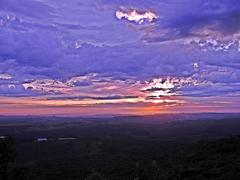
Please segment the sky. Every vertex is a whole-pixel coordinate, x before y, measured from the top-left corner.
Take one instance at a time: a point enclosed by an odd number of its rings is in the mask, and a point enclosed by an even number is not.
[[[0,115],[65,115],[69,116],[84,115],[135,114],[139,115],[165,113],[240,112],[240,0],[137,0],[34,0],[0,0]]]

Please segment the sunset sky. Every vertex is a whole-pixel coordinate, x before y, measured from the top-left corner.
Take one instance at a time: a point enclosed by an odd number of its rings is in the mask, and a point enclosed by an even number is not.
[[[0,0],[0,115],[77,115],[142,114],[205,112],[240,112],[240,0],[110,0]]]

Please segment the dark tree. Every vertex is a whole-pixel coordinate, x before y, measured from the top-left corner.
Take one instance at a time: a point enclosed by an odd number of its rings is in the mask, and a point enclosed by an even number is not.
[[[12,164],[15,160],[16,152],[15,146],[15,142],[13,138],[11,137],[6,137],[0,140],[0,175],[1,179],[6,180],[10,178],[8,178],[9,166],[11,162]]]

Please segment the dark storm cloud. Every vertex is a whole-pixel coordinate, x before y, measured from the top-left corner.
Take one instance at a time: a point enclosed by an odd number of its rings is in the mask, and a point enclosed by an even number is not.
[[[240,29],[240,5],[239,1],[235,0],[225,1],[214,1],[209,2],[199,1],[199,8],[195,11],[185,12],[178,16],[171,19],[164,25],[160,22],[153,28],[145,28],[145,34],[142,39],[149,42],[157,42],[173,40],[185,38],[190,37],[205,37],[211,35],[213,36],[219,33],[223,36],[230,35],[230,36],[236,33],[239,33]],[[213,32],[203,32],[207,30],[206,29]]]

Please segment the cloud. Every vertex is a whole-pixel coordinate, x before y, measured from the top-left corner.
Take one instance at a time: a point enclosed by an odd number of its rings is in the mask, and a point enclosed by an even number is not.
[[[76,101],[91,100],[100,101],[111,100],[115,101],[113,100],[122,100],[133,99],[137,99],[140,97],[134,96],[127,96],[117,95],[113,95],[111,96],[97,96],[99,97],[95,96],[56,96],[47,98],[47,100],[72,100]]]
[[[26,82],[22,84],[25,89],[27,90],[38,91],[49,94],[53,94],[60,93],[64,94],[72,92],[72,90],[71,86],[68,85],[63,82],[62,82],[58,80],[46,79],[43,79],[39,80],[35,80],[31,82]]]
[[[9,74],[0,74],[0,80],[7,80],[12,79],[12,76]]]
[[[142,33],[142,41],[149,43],[176,42],[191,45],[195,45],[201,49],[205,51],[222,51],[235,50],[240,51],[240,6],[238,2],[234,0],[229,1],[212,1],[208,3],[206,2],[200,1],[196,10],[191,12],[186,11],[178,15],[168,19],[166,18],[154,25],[155,26],[140,28],[136,28],[136,30]]]
[[[125,95],[122,96],[126,96],[128,92],[127,92],[130,86],[132,91],[132,88],[137,89],[139,85],[138,81],[115,79],[114,77],[101,75],[101,74],[94,73],[90,73],[85,75],[75,76],[68,78],[64,80],[56,79],[43,79],[31,80],[27,80],[22,84],[25,89],[28,90],[39,92],[41,92],[45,94],[67,94],[72,95],[74,94],[79,96],[81,93],[81,96],[95,95],[104,94],[102,95],[116,94],[119,92]]]
[[[238,0],[214,0],[210,1],[198,0],[185,0],[181,3],[174,1],[164,1],[148,0],[128,1],[90,0],[82,2],[74,0],[64,5],[64,10],[60,11],[63,1],[34,1],[24,0],[20,3],[16,0],[2,0],[0,4],[0,61],[0,99],[7,97],[13,104],[17,100],[25,102],[48,107],[57,105],[80,106],[109,103],[117,107],[125,103],[132,106],[155,106],[180,105],[193,104],[200,100],[210,106],[209,99],[214,98],[215,101],[234,96],[239,100],[240,78],[239,68],[240,36],[239,18],[240,6]],[[123,21],[127,23],[118,23]]]
[[[45,4],[39,1],[35,1],[23,0],[20,2],[17,0],[1,0],[0,5],[0,10],[5,11],[7,11],[22,14],[26,16],[38,18],[46,18],[47,15],[49,17],[54,11],[54,9],[52,7]]]
[[[182,99],[184,96],[182,90],[187,87],[197,87],[207,83],[202,81],[195,79],[191,77],[186,78],[182,77],[167,77],[165,78],[156,78],[149,81],[144,84],[141,90],[145,95],[146,102],[160,103],[165,102],[180,104],[184,104],[186,102]]]
[[[69,101],[80,101],[77,103],[84,104],[84,103],[91,104],[133,102],[161,103],[179,103],[183,101],[178,98],[177,95],[181,95],[180,89],[186,86],[197,86],[203,83],[198,81],[191,78],[173,78],[175,77],[158,78],[152,79],[148,81],[141,81],[132,79],[124,80],[118,79],[108,76],[104,76],[94,73],[96,74],[90,74],[79,76],[72,77],[65,81],[47,79],[37,80],[31,82],[27,82],[23,83],[23,87],[27,90],[41,92],[48,95],[52,95],[46,101],[61,101],[64,105],[64,101],[68,102]]]
[[[134,9],[121,9],[116,11],[116,16],[119,20],[126,19],[131,22],[135,22],[136,23],[141,24],[147,21],[150,23],[151,23],[157,19],[158,18],[157,14],[151,11],[142,11]]]

